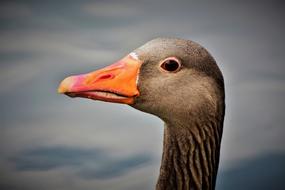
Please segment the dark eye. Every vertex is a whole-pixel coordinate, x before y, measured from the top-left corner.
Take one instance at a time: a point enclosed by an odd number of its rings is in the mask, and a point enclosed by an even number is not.
[[[181,63],[175,58],[168,58],[162,62],[160,66],[163,70],[165,70],[169,72],[174,72],[179,70],[181,66]]]

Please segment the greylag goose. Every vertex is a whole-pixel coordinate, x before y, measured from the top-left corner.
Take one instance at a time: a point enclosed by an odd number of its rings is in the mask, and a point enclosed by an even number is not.
[[[219,158],[225,108],[225,101],[223,76],[215,61],[208,51],[193,41],[174,38],[159,38],[150,41],[132,52],[122,59],[115,63],[102,69],[85,74],[68,77],[62,81],[58,89],[59,93],[65,94],[71,97],[80,97],[103,101],[127,104],[141,111],[156,115],[165,122],[164,132],[163,153],[158,181],[156,187],[157,190],[195,190],[209,190],[215,189],[215,184],[219,162]]]

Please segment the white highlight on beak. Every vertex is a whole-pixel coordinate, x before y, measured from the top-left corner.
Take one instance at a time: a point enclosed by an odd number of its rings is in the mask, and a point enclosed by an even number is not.
[[[138,85],[139,81],[139,74],[138,72],[136,79],[136,85]]]
[[[138,60],[139,60],[137,53],[133,52],[132,52],[129,54],[133,59]],[[136,85],[138,85],[139,79],[139,71],[136,78]]]
[[[135,52],[132,52],[129,54],[133,59],[138,60],[139,60],[138,56]]]

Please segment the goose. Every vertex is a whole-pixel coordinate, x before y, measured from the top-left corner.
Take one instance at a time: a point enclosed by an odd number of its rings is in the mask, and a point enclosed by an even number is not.
[[[214,59],[207,50],[197,43],[189,40],[174,38],[157,38],[148,42],[113,64],[104,68],[89,73],[65,78],[59,85],[58,92],[73,97],[80,97],[109,102],[127,104],[138,110],[158,116],[164,123],[163,152],[161,161],[160,174],[156,186],[156,190],[211,190],[215,189],[215,185],[219,162],[220,149],[223,127],[225,108],[224,82],[222,74]]]

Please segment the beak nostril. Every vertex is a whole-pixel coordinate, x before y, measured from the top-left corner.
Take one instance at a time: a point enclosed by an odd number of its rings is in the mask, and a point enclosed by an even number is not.
[[[101,80],[107,79],[111,79],[114,78],[114,75],[112,74],[107,73],[109,74],[104,74],[99,76],[96,81]]]

